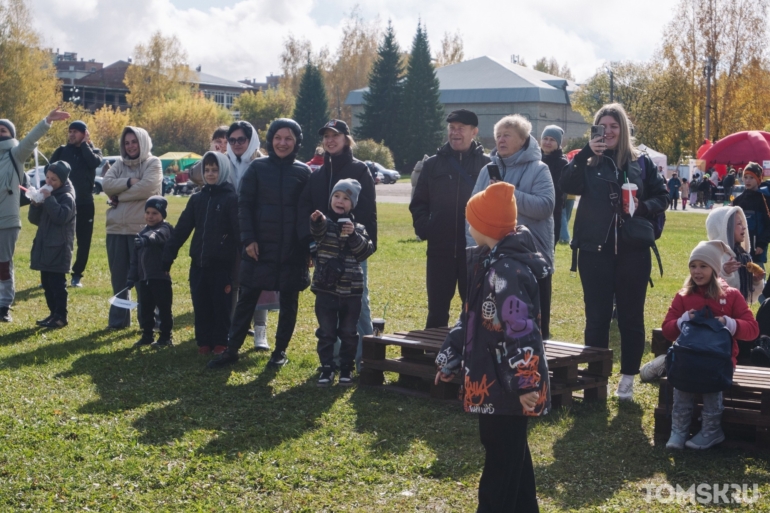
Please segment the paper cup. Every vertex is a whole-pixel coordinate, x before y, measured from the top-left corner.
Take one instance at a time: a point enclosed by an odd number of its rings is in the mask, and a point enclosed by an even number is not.
[[[374,337],[381,337],[384,332],[385,326],[385,319],[381,318],[372,318],[373,332]]]
[[[622,198],[624,207],[628,206],[631,200],[630,197],[636,197],[638,188],[635,184],[631,183],[624,183],[622,186]]]

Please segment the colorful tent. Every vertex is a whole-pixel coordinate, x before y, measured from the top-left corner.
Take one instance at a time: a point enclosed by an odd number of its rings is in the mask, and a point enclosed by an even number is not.
[[[169,152],[159,157],[161,161],[164,172],[170,167],[175,171],[186,169],[202,159],[202,156],[192,152]]]

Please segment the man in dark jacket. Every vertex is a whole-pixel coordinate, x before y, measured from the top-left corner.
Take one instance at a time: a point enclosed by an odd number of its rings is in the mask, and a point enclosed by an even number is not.
[[[212,368],[233,364],[239,360],[238,351],[242,346],[262,291],[280,291],[280,313],[275,338],[275,348],[268,363],[269,367],[280,367],[288,363],[286,351],[296,324],[299,293],[310,285],[308,266],[308,246],[300,244],[297,231],[299,198],[311,174],[310,167],[294,159],[302,142],[302,129],[294,120],[281,118],[271,123],[266,136],[268,156],[254,160],[243,175],[238,192],[240,238],[244,248],[240,270],[240,284],[239,295],[228,338],[226,351],[207,365]]]
[[[94,185],[95,171],[102,161],[102,156],[100,150],[94,148],[90,140],[90,135],[86,124],[79,120],[71,123],[69,127],[67,144],[57,148],[51,157],[51,162],[64,161],[68,163],[72,171],[69,178],[75,188],[76,207],[77,211],[76,222],[76,232],[77,250],[76,257],[72,270],[71,287],[82,287],[81,281],[88,260],[93,230],[93,224],[95,212],[92,193]]]
[[[554,246],[560,238],[562,221],[562,211],[565,201],[565,197],[562,192],[559,183],[562,171],[568,162],[562,151],[562,143],[564,131],[558,125],[548,125],[542,133],[540,143],[543,154],[542,162],[548,166],[554,186],[555,194],[555,200],[553,213],[554,229]]]
[[[723,204],[728,206],[731,202],[732,191],[736,181],[735,170],[731,167],[729,173],[725,177],[722,184],[724,191],[724,199]]]
[[[447,117],[449,141],[424,163],[410,206],[416,235],[427,242],[427,265],[426,280],[428,300],[428,315],[425,328],[446,327],[449,321],[449,311],[455,288],[459,288],[461,300],[465,301],[467,279],[465,253],[465,207],[471,195],[480,171],[491,159],[484,154],[483,147],[473,140],[478,133],[478,119],[475,113],[462,109],[453,112]]]

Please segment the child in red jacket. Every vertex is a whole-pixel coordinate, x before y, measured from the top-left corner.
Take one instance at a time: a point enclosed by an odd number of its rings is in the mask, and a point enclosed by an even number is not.
[[[690,275],[685,282],[684,286],[676,295],[670,307],[662,326],[663,335],[669,340],[675,340],[679,337],[682,323],[690,320],[696,311],[708,306],[717,318],[727,327],[733,338],[732,358],[734,367],[738,353],[737,339],[746,340],[755,340],[759,335],[758,324],[739,290],[728,286],[718,275],[718,271],[721,267],[723,255],[729,252],[729,248],[721,241],[704,241],[699,243],[690,255],[689,264]],[[702,430],[691,439],[686,441],[690,426],[695,394],[685,392],[675,388],[672,415],[672,430],[670,438],[666,445],[666,449],[682,449],[686,446],[693,449],[706,449],[724,441],[724,435],[721,428],[721,417],[723,409],[722,392],[703,393]]]

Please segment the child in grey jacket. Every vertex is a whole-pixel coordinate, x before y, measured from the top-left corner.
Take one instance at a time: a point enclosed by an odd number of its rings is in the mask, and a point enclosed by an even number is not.
[[[70,271],[71,259],[74,245],[76,212],[74,188],[69,180],[70,166],[64,160],[49,164],[46,170],[46,183],[52,190],[45,187],[41,188],[44,199],[42,203],[31,202],[28,218],[31,223],[38,226],[31,252],[30,265],[31,269],[40,271],[46,302],[50,312],[49,316],[36,322],[40,326],[48,328],[62,328],[68,324],[66,274]]]

